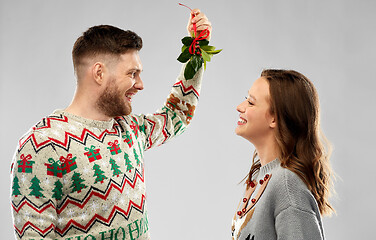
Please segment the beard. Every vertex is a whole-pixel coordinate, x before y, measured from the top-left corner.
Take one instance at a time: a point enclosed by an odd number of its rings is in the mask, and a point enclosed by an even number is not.
[[[116,81],[112,80],[111,80],[108,85],[100,96],[96,103],[97,108],[104,114],[109,117],[116,117],[125,115],[129,115],[132,111],[131,103],[125,102],[125,95],[121,93],[114,83]]]

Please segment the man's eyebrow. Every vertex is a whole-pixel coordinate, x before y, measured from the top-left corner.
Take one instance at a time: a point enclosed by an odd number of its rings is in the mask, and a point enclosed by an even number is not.
[[[127,71],[127,73],[138,72],[142,72],[143,70],[136,67],[134,68],[132,68]]]

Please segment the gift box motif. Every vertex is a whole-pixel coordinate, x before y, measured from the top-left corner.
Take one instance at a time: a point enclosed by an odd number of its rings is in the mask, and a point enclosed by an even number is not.
[[[53,158],[49,158],[48,161],[51,164],[45,163],[45,166],[47,166],[47,175],[54,176],[58,176],[56,177],[62,178],[63,175],[61,165],[59,160],[57,161],[56,162]]]
[[[72,154],[69,153],[67,156],[68,157],[61,156],[60,158],[62,173],[64,175],[71,172],[73,170],[77,168],[76,159],[76,157],[73,157]]]
[[[32,173],[32,165],[36,162],[32,161],[28,161],[32,159],[32,157],[29,153],[26,157],[23,153],[20,157],[22,159],[16,162],[18,162],[18,172],[31,173]]]
[[[102,159],[102,157],[99,152],[100,152],[100,149],[95,149],[95,146],[93,145],[92,144],[90,148],[85,147],[86,152],[83,154],[86,155],[88,157],[89,161],[89,162],[93,162],[93,161]]]
[[[133,141],[132,136],[129,131],[126,131],[126,135],[123,135],[122,138],[124,139],[124,143],[125,141],[128,145],[130,149],[133,145]]]
[[[109,149],[111,153],[111,155],[115,155],[122,152],[120,148],[120,144],[118,144],[118,140],[113,141],[115,142],[109,142],[108,145],[111,146],[106,148]]]

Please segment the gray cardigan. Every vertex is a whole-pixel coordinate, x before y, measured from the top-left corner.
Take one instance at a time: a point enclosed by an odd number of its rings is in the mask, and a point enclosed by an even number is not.
[[[290,239],[298,240],[302,239],[307,240],[325,239],[322,222],[318,206],[316,201],[304,182],[296,174],[289,170],[280,166],[280,161],[277,159],[261,167],[257,178],[257,182],[267,174],[271,175],[268,183],[264,191],[253,208],[254,209],[252,217],[248,221],[244,221],[242,229],[237,236],[233,236],[233,239],[248,240],[271,240],[276,239],[281,240]],[[257,194],[260,184],[257,184],[256,189],[252,196]]]

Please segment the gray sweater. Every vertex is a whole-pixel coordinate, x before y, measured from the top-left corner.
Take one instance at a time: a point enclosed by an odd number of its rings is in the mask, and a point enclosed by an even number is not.
[[[271,175],[266,187],[261,196],[250,211],[238,221],[233,239],[248,240],[270,240],[277,239],[281,240],[290,239],[298,240],[302,239],[307,240],[325,239],[322,222],[318,206],[316,200],[303,181],[293,172],[280,166],[280,161],[277,159],[261,167],[257,178],[257,182],[267,174]],[[258,193],[258,189],[261,185],[257,184],[256,188],[251,197],[252,198]],[[246,216],[253,213],[251,218]]]

